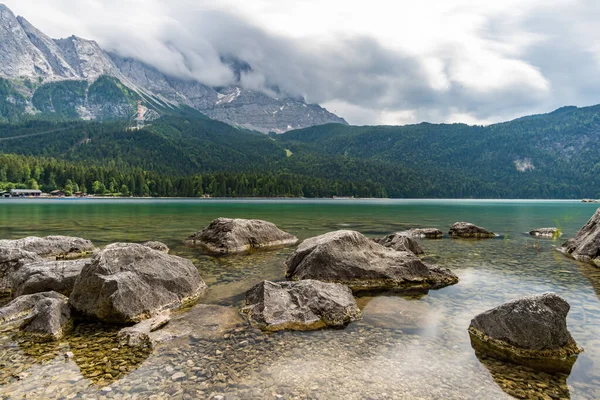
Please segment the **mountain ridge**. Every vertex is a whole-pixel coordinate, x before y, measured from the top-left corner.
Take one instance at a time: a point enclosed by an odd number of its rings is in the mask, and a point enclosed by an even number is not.
[[[36,90],[45,84],[75,80],[88,81],[88,87],[103,76],[109,76],[117,79],[130,90],[138,94],[139,99],[149,103],[149,107],[153,109],[153,103],[160,103],[158,108],[184,106],[192,108],[212,118],[236,126],[265,133],[282,133],[289,130],[331,122],[347,124],[345,120],[314,104],[307,104],[304,100],[283,94],[275,98],[259,91],[244,89],[240,83],[240,75],[252,67],[242,61],[223,58],[230,66],[238,80],[237,84],[223,88],[214,88],[193,80],[185,80],[164,74],[154,67],[137,60],[120,56],[102,49],[95,41],[73,36],[62,39],[52,39],[34,26],[22,16],[16,17],[8,7],[0,3],[0,77],[8,80],[16,91],[20,93],[28,102],[23,118],[29,116],[52,117],[51,107],[45,107],[46,112],[39,112],[31,100]],[[84,106],[85,99],[79,98],[79,118],[102,120],[104,114],[98,114]],[[136,114],[136,105],[132,104],[128,112],[131,119]],[[122,118],[123,109],[111,118]],[[68,92],[73,87],[66,84],[64,90]],[[0,98],[0,102],[6,102],[8,98]],[[0,114],[0,119],[6,119],[5,115]]]

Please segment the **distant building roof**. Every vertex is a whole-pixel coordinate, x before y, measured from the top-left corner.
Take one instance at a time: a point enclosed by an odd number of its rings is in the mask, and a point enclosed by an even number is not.
[[[25,189],[11,189],[10,193],[13,194],[41,194],[42,192],[41,190]]]

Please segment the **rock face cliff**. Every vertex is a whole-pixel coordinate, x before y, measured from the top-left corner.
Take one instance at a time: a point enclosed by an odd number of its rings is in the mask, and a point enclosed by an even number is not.
[[[160,113],[163,109],[181,106],[191,107],[212,118],[237,126],[266,133],[271,132],[282,133],[290,130],[328,123],[346,124],[345,120],[314,104],[307,104],[304,100],[281,93],[270,95],[257,91],[244,89],[240,83],[240,63],[229,64],[239,84],[223,88],[213,88],[196,81],[190,81],[168,76],[151,66],[134,59],[121,57],[103,50],[96,42],[74,36],[64,39],[52,39],[36,28],[23,17],[16,17],[9,8],[0,3],[0,121],[15,122],[28,115],[36,115],[47,118],[66,119],[76,118],[101,120],[122,119],[133,119],[137,109],[137,100],[142,100],[146,106]],[[102,79],[101,96],[90,97],[90,93],[97,81]],[[245,68],[251,68],[248,64],[243,64]]]

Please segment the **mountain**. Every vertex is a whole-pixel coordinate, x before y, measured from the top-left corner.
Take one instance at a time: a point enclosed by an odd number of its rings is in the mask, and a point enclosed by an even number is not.
[[[431,181],[437,175],[449,177],[451,185],[434,190],[434,197],[462,197],[518,198],[600,198],[600,105],[590,107],[565,107],[548,114],[530,116],[503,123],[486,126],[470,126],[462,124],[423,124],[402,126],[355,126],[327,125],[289,132],[276,138],[278,142],[296,155],[309,154],[314,157],[323,158],[344,156],[349,158],[394,165],[417,171],[417,175]]]
[[[327,123],[347,124],[345,120],[334,115],[318,105],[308,104],[302,99],[292,97],[276,90],[277,96],[270,96],[262,92],[244,89],[240,83],[241,74],[251,69],[250,65],[239,60],[223,58],[223,62],[230,66],[238,81],[233,87],[213,88],[196,81],[185,80],[164,74],[155,68],[140,61],[104,51],[96,42],[74,36],[64,39],[52,39],[36,28],[23,17],[16,17],[9,8],[0,4],[0,91],[0,121],[15,122],[29,118],[98,120],[133,119],[137,111],[137,100],[142,100],[145,106],[161,115],[179,108],[194,109],[212,118],[233,125],[265,133],[282,133],[289,130]],[[98,95],[98,89],[107,90]],[[91,99],[89,91],[96,94]]]
[[[99,123],[90,121],[60,122],[35,121],[19,124],[0,124],[0,153],[57,159],[79,165],[76,169],[98,168],[112,164],[125,169],[141,169],[149,182],[158,179],[152,174],[161,174],[185,183],[198,174],[222,174],[219,183],[202,189],[204,193],[235,196],[244,194],[325,196],[338,195],[368,197],[421,198],[600,198],[600,105],[586,108],[565,107],[548,114],[532,116],[485,127],[460,124],[423,124],[403,126],[374,126],[360,127],[331,124],[278,134],[265,135],[234,127],[193,113],[165,116],[141,130],[130,130],[122,121]],[[27,184],[32,169],[20,165],[9,182]],[[61,173],[56,182],[71,180],[89,186],[89,180]],[[245,186],[251,174],[262,189],[256,192]],[[50,171],[45,171],[43,182],[51,182]],[[109,185],[106,177],[100,175],[96,178]],[[4,167],[0,164],[0,182]],[[190,193],[189,188],[176,193]]]

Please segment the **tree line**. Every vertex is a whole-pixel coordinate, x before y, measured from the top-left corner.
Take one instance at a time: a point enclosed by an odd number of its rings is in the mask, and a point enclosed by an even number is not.
[[[381,185],[370,182],[361,183],[318,178],[283,172],[261,173],[210,173],[182,176],[161,174],[111,162],[103,166],[72,162],[50,158],[5,154],[0,154],[0,190],[21,189],[39,189],[47,193],[56,190],[63,190],[67,196],[80,191],[87,194],[146,197],[311,197],[351,196],[360,197],[387,197],[387,193]]]

